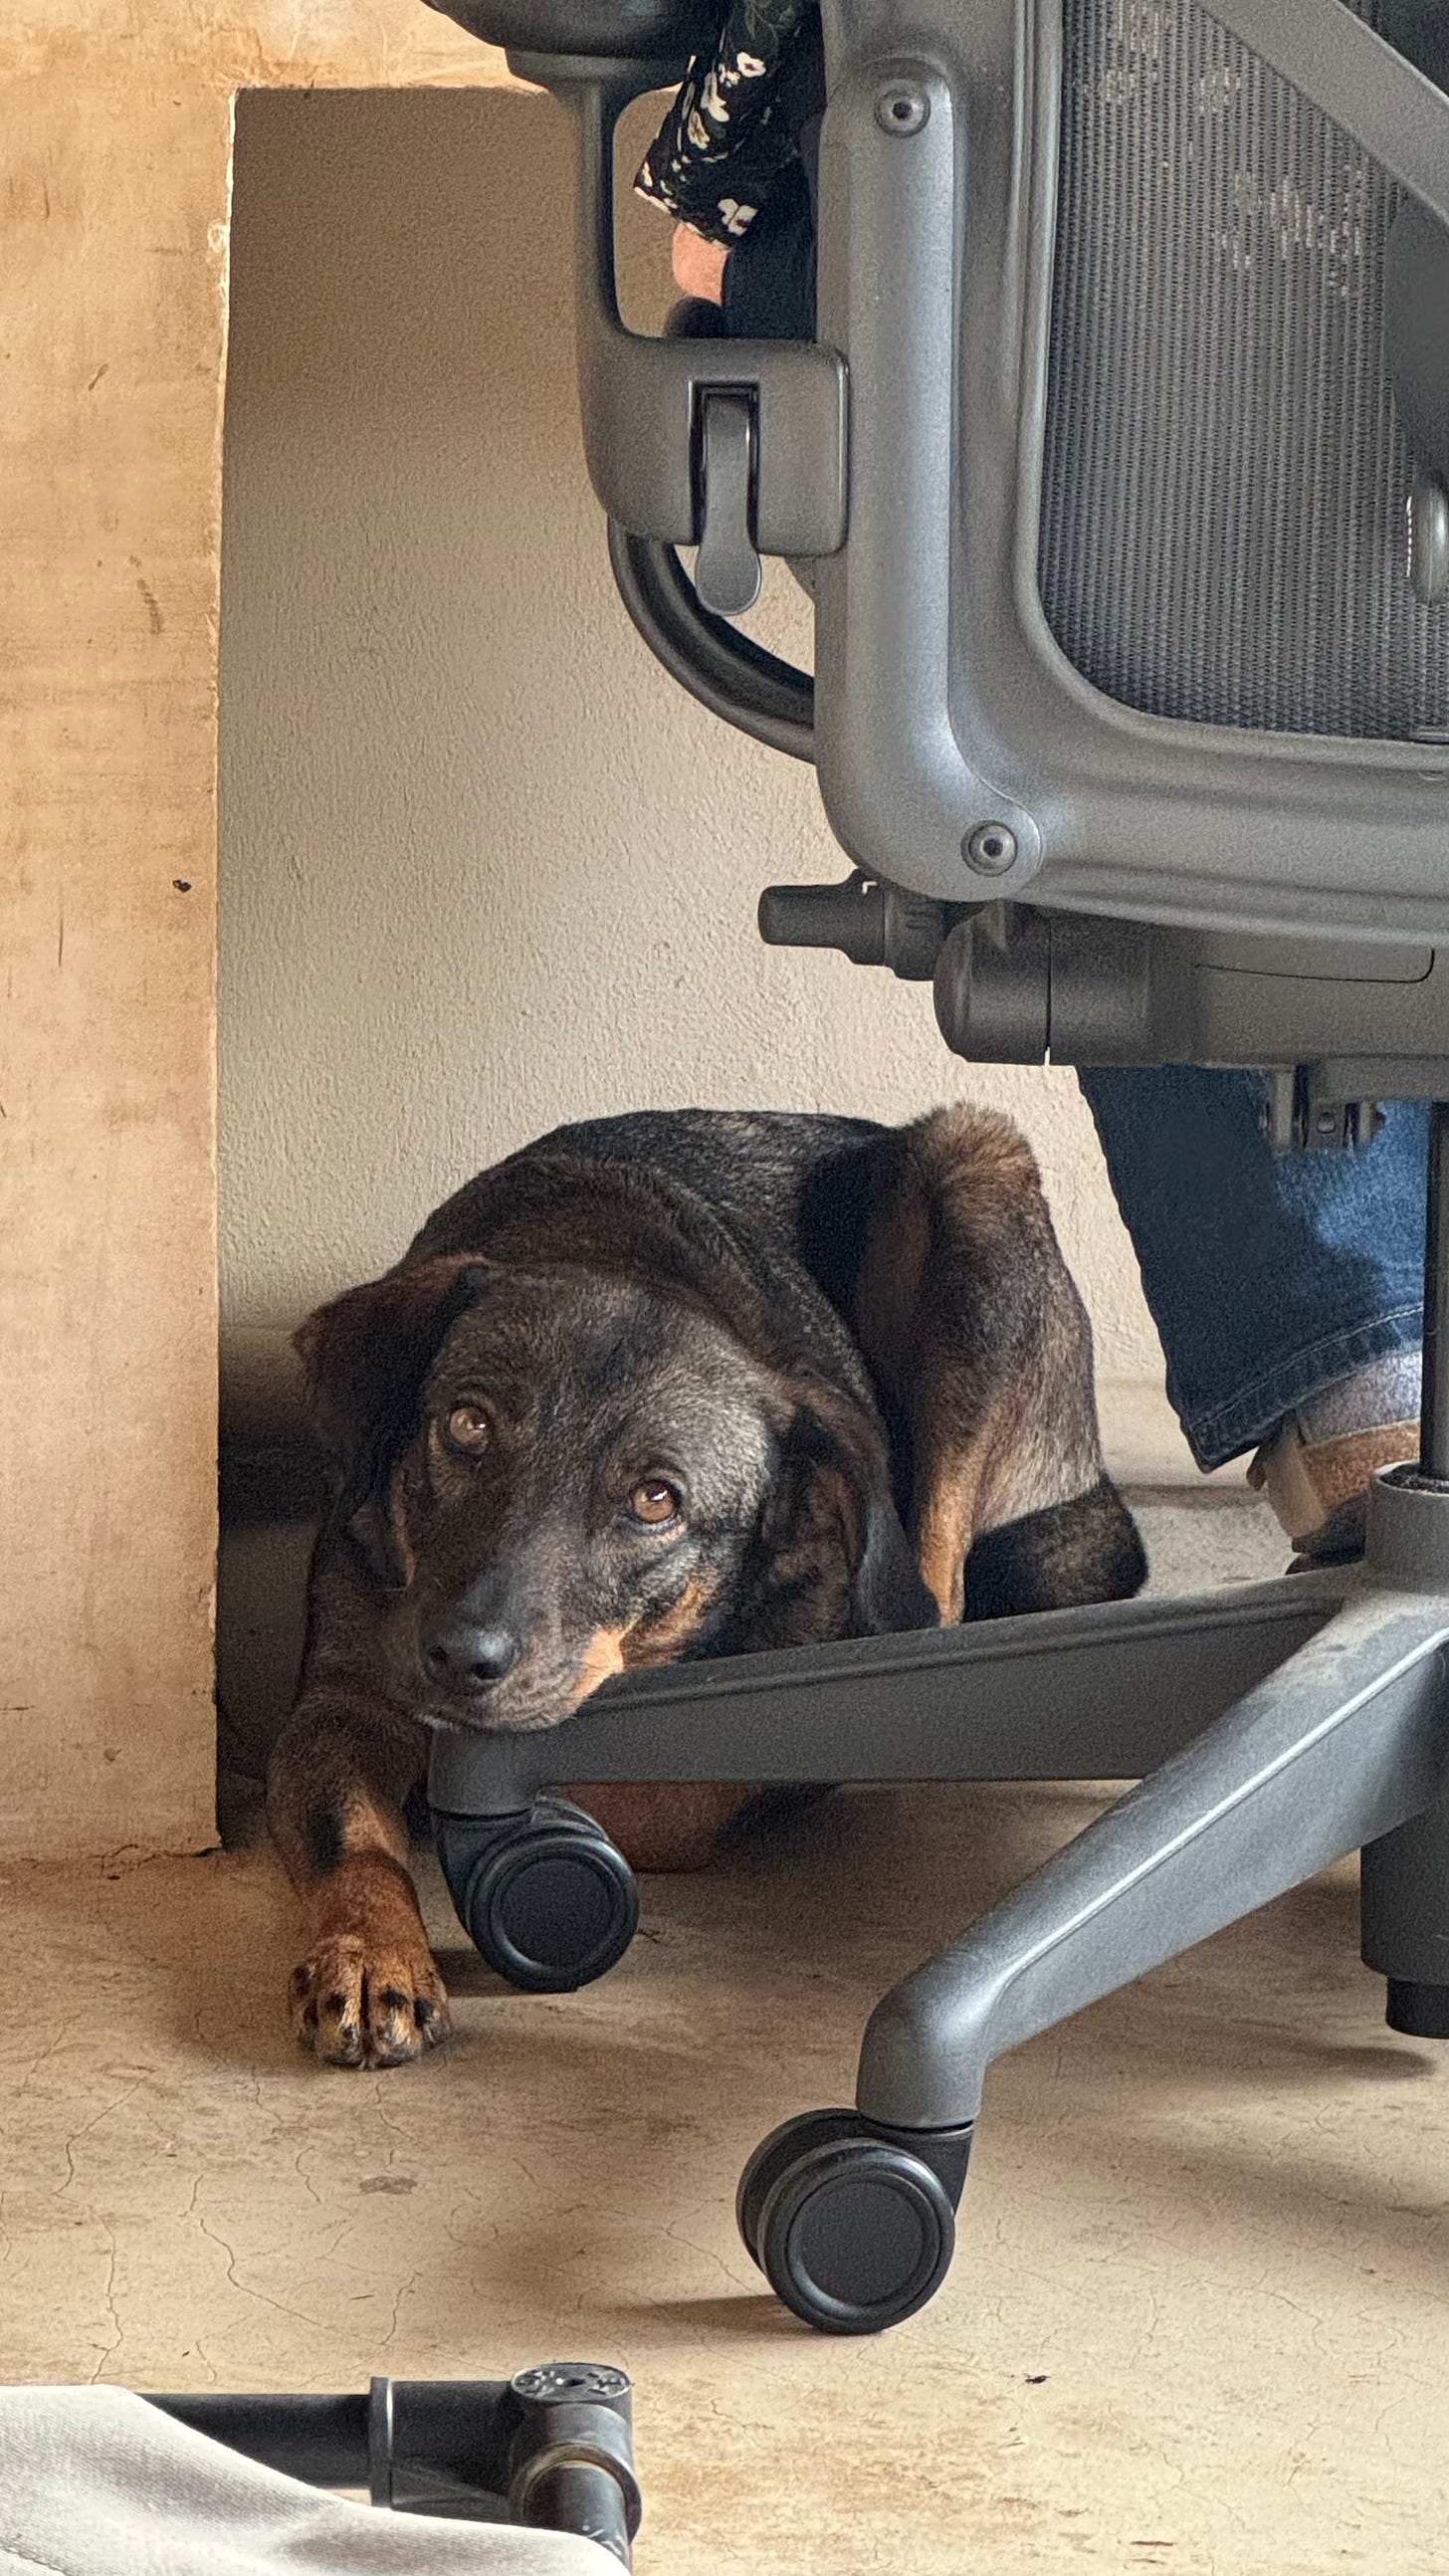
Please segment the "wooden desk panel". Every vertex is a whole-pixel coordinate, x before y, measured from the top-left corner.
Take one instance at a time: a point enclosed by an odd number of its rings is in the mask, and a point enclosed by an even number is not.
[[[222,416],[233,95],[242,86],[506,85],[503,59],[413,0],[10,0],[0,46],[0,888],[4,983],[0,1056],[0,1850],[27,1855],[196,1849],[214,1839],[212,1673],[216,1437],[215,990],[216,738]]]

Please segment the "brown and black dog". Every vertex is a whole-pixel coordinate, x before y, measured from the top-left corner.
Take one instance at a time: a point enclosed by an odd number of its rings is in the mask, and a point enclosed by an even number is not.
[[[537,1729],[556,1724],[611,1675],[663,1663],[1125,1597],[1146,1571],[1134,1524],[1101,1466],[1088,1320],[1060,1254],[1030,1149],[1001,1117],[958,1107],[898,1130],[832,1117],[692,1112],[644,1114],[561,1129],[471,1181],[430,1218],[397,1268],[315,1313],[297,1337],[341,1484],[314,1558],[303,1682],[270,1764],[267,1812],[307,1911],[307,1955],[291,1987],[297,2033],[330,2062],[383,2067],[417,2055],[446,2030],[447,2004],[408,1873],[404,1805],[424,1773],[429,1726]],[[736,1787],[592,1791],[586,1800],[642,1867],[694,1861],[749,1792]]]

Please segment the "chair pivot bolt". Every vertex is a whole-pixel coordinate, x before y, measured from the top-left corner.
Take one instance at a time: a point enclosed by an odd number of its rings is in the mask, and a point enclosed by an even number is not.
[[[989,821],[977,826],[966,839],[962,854],[967,865],[980,875],[997,876],[1008,872],[1017,858],[1018,845],[1016,835],[1005,823]]]
[[[891,135],[908,137],[919,133],[927,123],[930,111],[928,97],[915,83],[894,81],[882,87],[875,97],[874,110],[876,122],[883,131]]]

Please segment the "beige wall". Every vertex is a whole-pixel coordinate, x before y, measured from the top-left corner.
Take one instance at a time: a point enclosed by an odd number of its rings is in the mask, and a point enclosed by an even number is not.
[[[903,1117],[938,1099],[972,1093],[1014,1110],[1037,1144],[1068,1253],[1088,1294],[1107,1375],[1156,1378],[1161,1363],[1087,1117],[1069,1074],[964,1068],[940,1044],[926,991],[830,958],[764,951],[752,928],[760,884],[843,873],[807,771],[730,733],[693,706],[650,661],[614,597],[580,451],[572,380],[570,218],[566,126],[551,103],[512,96],[418,93],[243,97],[238,133],[223,527],[221,1168],[224,1313],[232,1323],[291,1319],[320,1295],[393,1259],[430,1205],[471,1171],[559,1119],[649,1104],[777,1104]],[[663,273],[664,228],[637,210],[634,287],[647,302]],[[775,624],[805,648],[804,607],[784,576]]]

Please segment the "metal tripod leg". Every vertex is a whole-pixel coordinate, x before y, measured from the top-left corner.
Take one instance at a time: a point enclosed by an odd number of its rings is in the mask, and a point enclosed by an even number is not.
[[[871,2017],[861,2055],[857,2100],[864,2117],[891,2130],[960,2128],[977,2117],[986,2067],[1000,2053],[1118,1988],[1429,1806],[1449,1783],[1443,1646],[1449,1638],[1449,1595],[1391,1589],[1370,1575],[1324,1629],[1191,1745],[1174,1756],[945,1951],[889,1993]]]

